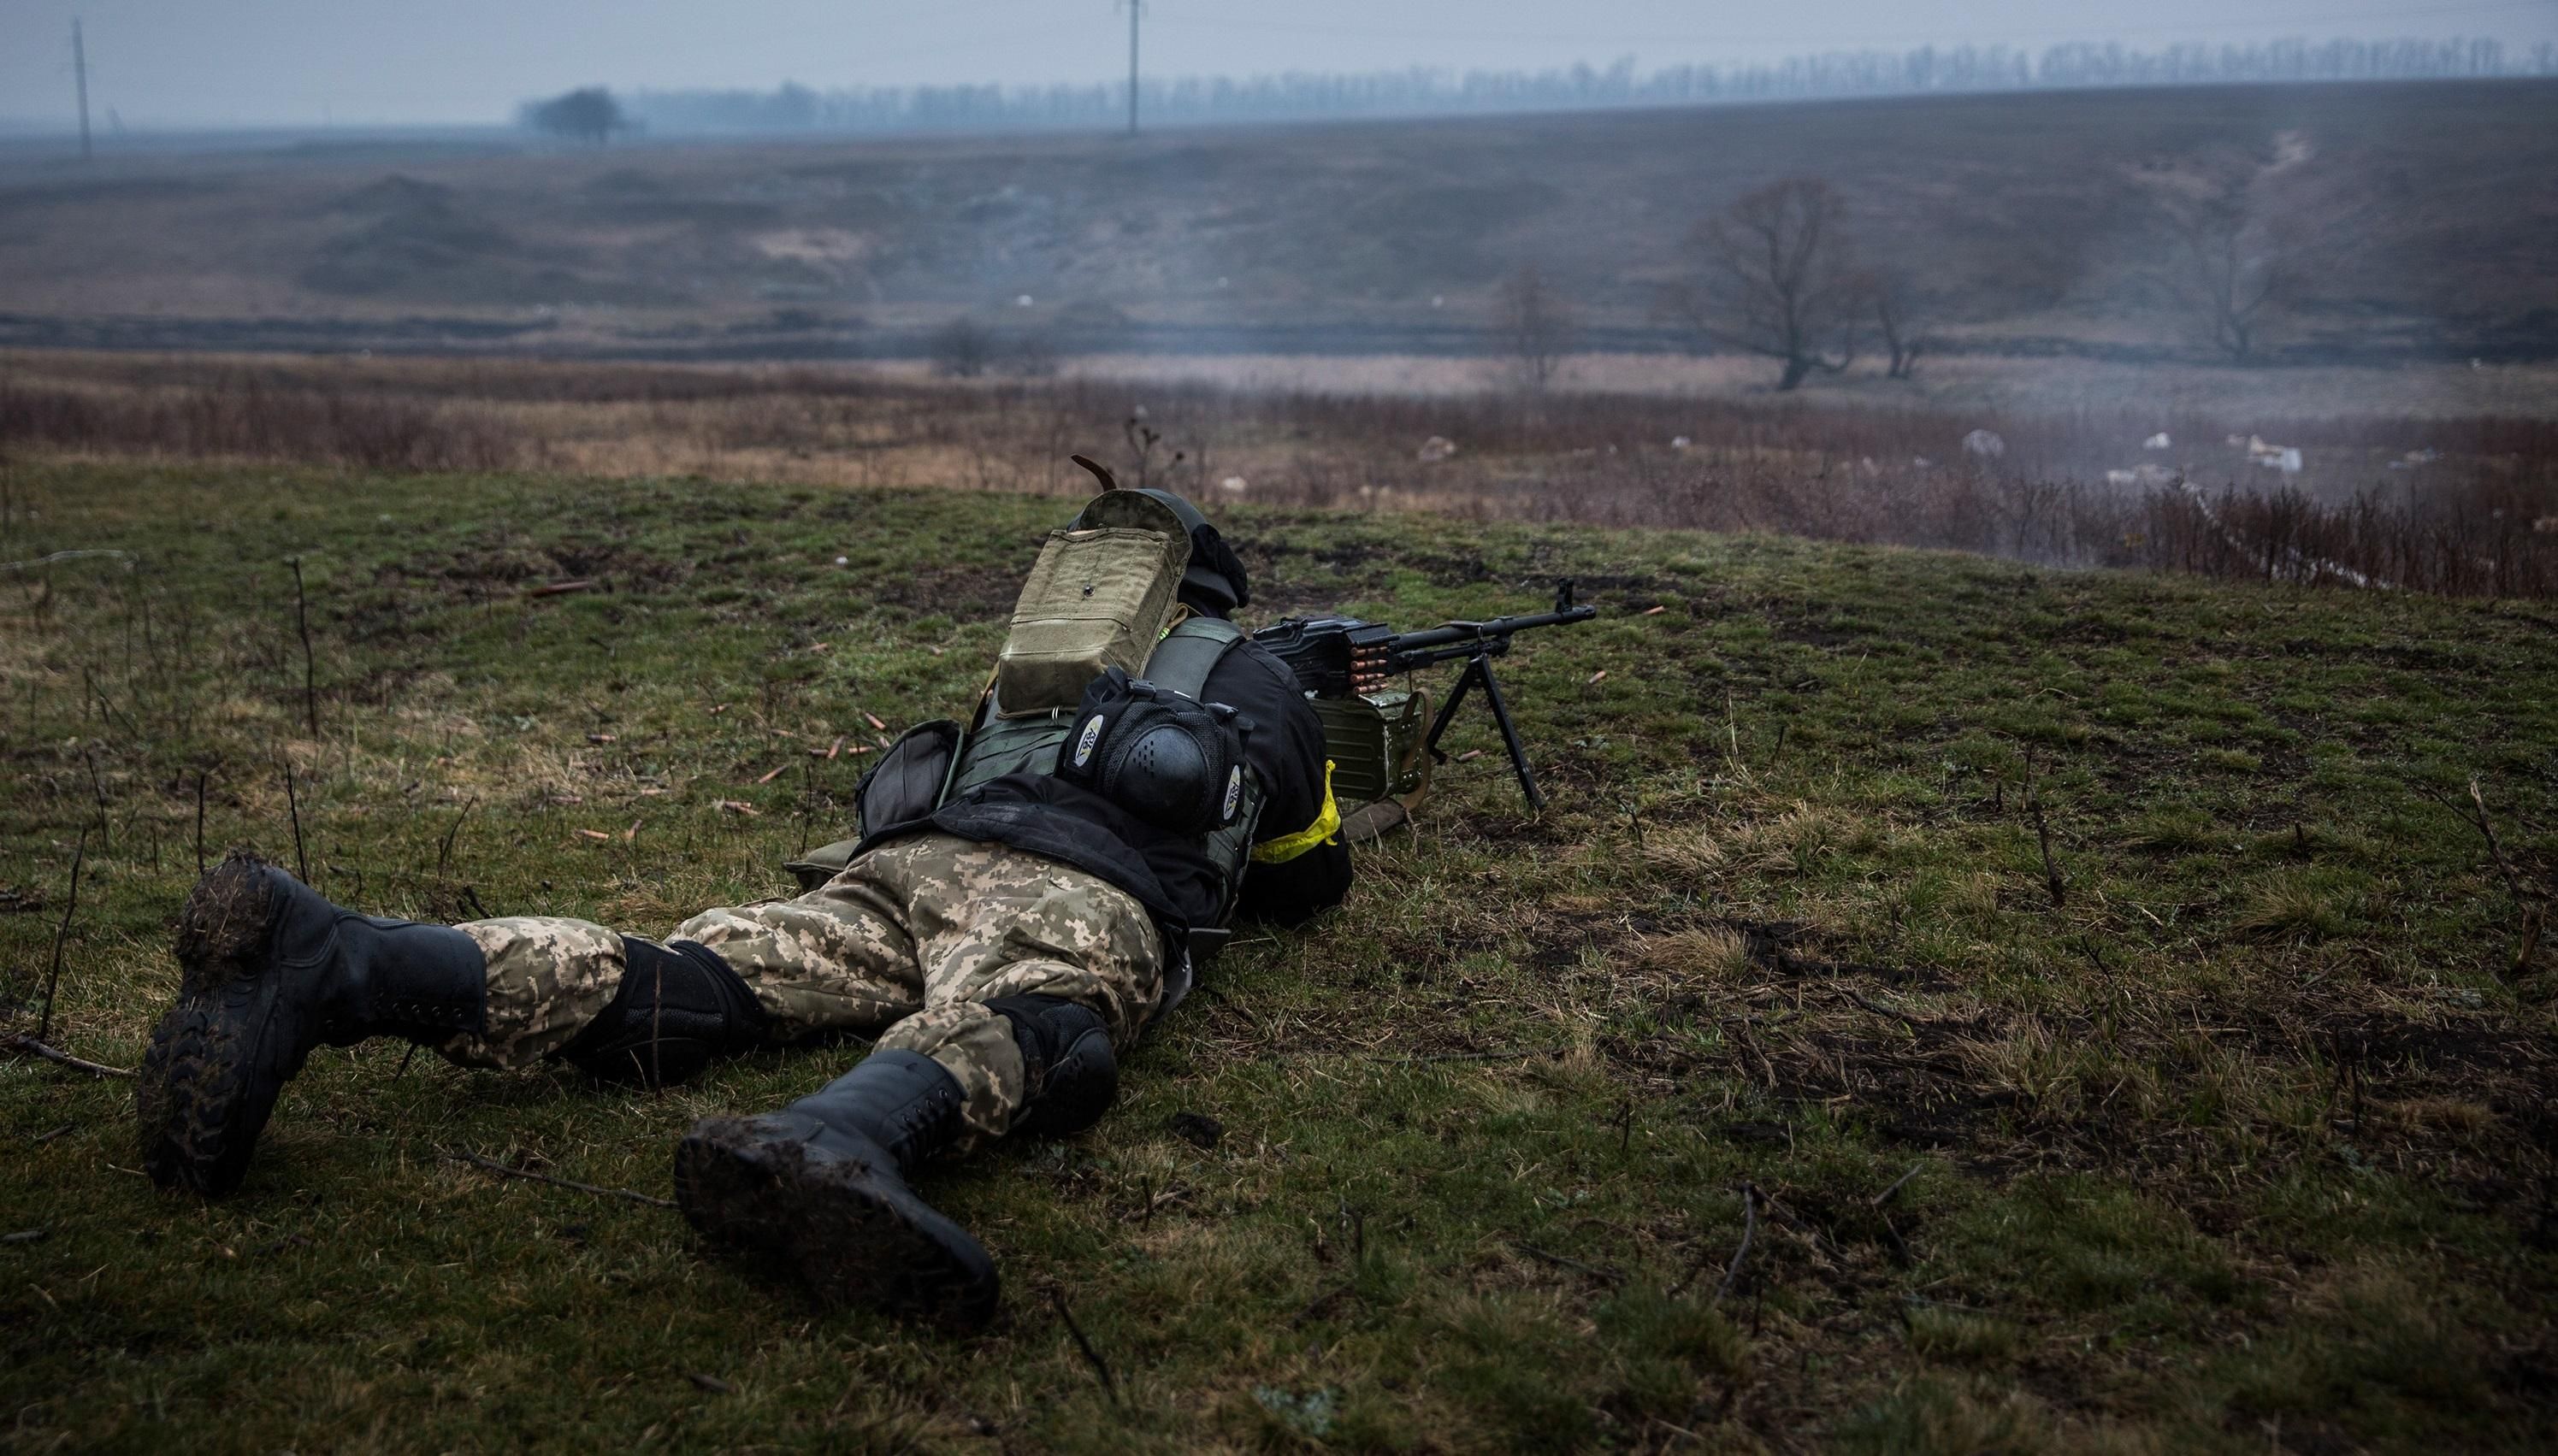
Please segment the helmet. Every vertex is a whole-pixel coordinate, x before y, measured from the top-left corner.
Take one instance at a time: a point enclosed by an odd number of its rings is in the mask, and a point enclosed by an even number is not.
[[[1241,563],[1219,533],[1190,501],[1170,491],[1148,486],[1135,492],[1154,498],[1169,507],[1182,521],[1192,539],[1193,553],[1183,581],[1183,597],[1196,608],[1210,609],[1219,616],[1249,602],[1248,587]]]
[[[1123,489],[1106,468],[1077,455],[1073,460],[1094,474],[1105,485],[1105,497],[1112,493],[1147,497],[1171,511],[1190,536],[1193,551],[1181,588],[1181,600],[1197,609],[1220,616],[1250,602],[1247,578],[1241,561],[1195,505],[1174,492],[1154,487]],[[1086,525],[1093,509],[1089,503],[1072,524],[1078,526]]]

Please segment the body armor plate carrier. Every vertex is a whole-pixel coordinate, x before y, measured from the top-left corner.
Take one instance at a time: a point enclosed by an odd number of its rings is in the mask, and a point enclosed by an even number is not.
[[[1079,718],[1072,706],[1024,717],[1004,717],[991,689],[958,750],[938,803],[951,804],[994,779],[1015,773],[1054,774]],[[1244,635],[1232,622],[1216,617],[1191,616],[1172,627],[1147,658],[1143,680],[1202,702],[1208,675]],[[1217,925],[1195,927],[1193,954],[1206,950],[1200,940],[1221,941],[1219,929],[1232,910],[1250,857],[1265,792],[1256,776],[1247,766],[1242,775],[1241,801],[1230,820],[1204,835],[1208,857],[1221,876]]]

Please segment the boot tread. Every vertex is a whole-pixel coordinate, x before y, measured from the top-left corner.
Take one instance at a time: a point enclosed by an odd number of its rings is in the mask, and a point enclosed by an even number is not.
[[[992,1318],[999,1288],[993,1263],[970,1236],[907,1190],[892,1168],[886,1177],[863,1158],[811,1151],[807,1141],[755,1119],[713,1119],[700,1125],[678,1144],[675,1182],[679,1205],[695,1228],[715,1242],[787,1259],[822,1302],[832,1306],[867,1306],[929,1322],[954,1333],[973,1332]]]
[[[220,1196],[236,1189],[274,1101],[250,1074],[264,1029],[269,989],[259,975],[276,905],[267,865],[253,856],[233,855],[198,882],[180,913],[173,949],[182,969],[181,996],[156,1026],[136,1082],[143,1167],[162,1188],[183,1186],[205,1196]]]

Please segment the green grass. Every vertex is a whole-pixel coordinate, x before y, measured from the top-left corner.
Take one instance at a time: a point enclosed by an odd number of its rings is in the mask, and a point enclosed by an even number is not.
[[[156,1195],[136,1172],[129,1085],[0,1058],[0,1233],[44,1232],[0,1247],[0,1437],[13,1447],[285,1449],[823,1444],[843,1448],[1160,1449],[2536,1449],[2554,1440],[2550,952],[2513,967],[2523,913],[2455,803],[2475,773],[2527,891],[2558,854],[2558,654],[2535,608],[2050,572],[1974,559],[1778,541],[1250,512],[1232,522],[1276,608],[1347,607],[1412,624],[1534,606],[1550,574],[1579,574],[1606,614],[1523,642],[1502,669],[1555,806],[1526,818],[1486,721],[1469,721],[1415,833],[1365,850],[1350,903],[1302,933],[1253,932],[1129,1061],[1121,1106],[1093,1132],[935,1170],[927,1188],[1002,1259],[1008,1313],[983,1339],[927,1340],[708,1257],[673,1214],[476,1170],[461,1151],[664,1196],[672,1141],[698,1116],[778,1105],[839,1071],[857,1047],[776,1049],[661,1097],[593,1091],[571,1073],[467,1073],[387,1043],[320,1053],[286,1098],[242,1194],[216,1206]],[[997,645],[1012,584],[1063,504],[1008,496],[19,463],[6,559],[82,546],[137,553],[0,577],[0,993],[28,1032],[82,827],[89,837],[52,1034],[74,1054],[130,1066],[176,984],[164,927],[194,873],[198,772],[210,854],[240,841],[292,862],[288,757],[311,873],[329,894],[386,914],[572,913],[657,934],[700,906],[782,892],[790,853],[845,833],[860,756],[809,753],[963,705]],[[308,733],[289,557],[309,591],[321,732]],[[1054,1287],[1109,1367],[1114,1400],[1054,1310]],[[1183,1111],[1223,1124],[1212,1148],[1170,1129]],[[597,590],[533,598],[526,586],[574,577]]]

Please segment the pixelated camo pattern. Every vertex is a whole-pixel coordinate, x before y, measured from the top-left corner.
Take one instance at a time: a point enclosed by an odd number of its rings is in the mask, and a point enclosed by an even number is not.
[[[704,911],[673,932],[713,948],[755,992],[777,1041],[834,1029],[878,1033],[878,1046],[922,1052],[949,1069],[967,1094],[962,1115],[974,1140],[1001,1136],[1022,1104],[1024,1069],[1009,1023],[983,1003],[1008,994],[1051,994],[1076,1000],[1099,1012],[1124,1051],[1160,1000],[1165,964],[1161,939],[1141,905],[1116,887],[1071,866],[997,845],[926,834],[894,843],[857,860],[827,884],[795,899]],[[576,919],[515,918],[463,925],[489,956],[491,989],[486,1030],[446,1045],[446,1055],[472,1065],[521,1067],[559,1049],[613,998],[624,954],[617,933]]]
[[[622,935],[586,921],[549,917],[510,917],[457,926],[477,943],[489,966],[486,1010],[482,1032],[459,1034],[438,1048],[446,1057],[466,1065],[510,1068],[528,1065],[566,1045],[613,998],[626,965]]]

